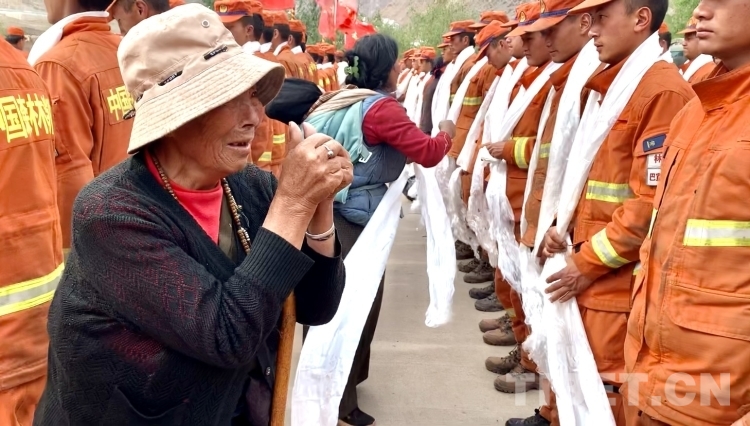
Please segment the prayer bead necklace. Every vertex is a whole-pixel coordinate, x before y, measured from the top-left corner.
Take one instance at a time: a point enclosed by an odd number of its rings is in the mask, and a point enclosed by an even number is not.
[[[234,222],[237,228],[236,231],[246,254],[249,254],[251,245],[250,242],[250,236],[246,229],[242,226],[239,213],[241,207],[237,204],[225,177],[221,181],[222,188],[227,197]],[[162,167],[158,159],[152,152],[150,155],[158,172],[164,187],[173,198],[179,203],[179,200],[174,191],[165,172]]]

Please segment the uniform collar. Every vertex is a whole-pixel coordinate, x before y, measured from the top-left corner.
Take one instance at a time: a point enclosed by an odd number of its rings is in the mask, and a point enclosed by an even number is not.
[[[255,41],[252,41],[248,42],[243,45],[243,49],[248,53],[253,54],[261,50],[261,45],[259,42]]]
[[[585,87],[601,94],[601,98],[604,99],[607,91],[622,68],[627,60],[627,57],[618,63],[612,66],[607,66],[606,64],[602,64],[599,68],[584,86]]]
[[[292,53],[296,54],[300,54],[305,53],[301,50],[303,49],[299,46],[296,46],[291,49]]]
[[[277,56],[286,48],[288,49],[288,43],[286,42],[282,42],[284,43],[279,44],[274,51],[274,55]]]
[[[550,74],[550,80],[549,80],[554,87],[556,91],[559,91],[560,87],[566,82],[569,76],[573,66],[579,54],[577,52],[575,55],[561,65],[557,70]]]
[[[78,19],[65,26],[63,29],[63,38],[67,37],[75,33],[87,31],[111,32],[111,29],[106,18],[85,16]]]
[[[270,51],[271,47],[271,43],[269,42],[267,43],[261,44],[260,51],[262,53],[266,53]]]
[[[732,104],[741,99],[750,95],[750,65],[746,65],[730,72],[722,63],[710,74],[706,80],[693,85],[693,89],[700,100],[705,111],[717,109]]]
[[[520,83],[523,87],[527,89],[536,79],[538,77],[543,73],[549,63],[549,60],[547,63],[543,64],[529,72],[524,74],[520,79]]]

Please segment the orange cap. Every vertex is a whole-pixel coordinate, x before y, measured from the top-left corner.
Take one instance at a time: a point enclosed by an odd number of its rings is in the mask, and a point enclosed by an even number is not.
[[[289,20],[287,15],[285,11],[281,10],[275,10],[273,11],[266,11],[272,19],[273,25],[289,25]]]
[[[502,23],[506,23],[510,21],[506,13],[502,11],[485,11],[480,16],[480,21],[473,24],[468,28],[470,28],[476,31],[479,31],[488,25],[491,21],[499,21]]]
[[[301,21],[293,19],[294,20],[289,20],[290,31],[300,33],[305,33],[306,29],[304,25]]]
[[[437,46],[438,48],[443,49],[448,47],[451,45],[450,42],[450,38],[443,38],[443,42]]]
[[[319,55],[319,50],[317,45],[307,45],[306,48],[306,52],[310,54],[314,54]]]
[[[466,33],[472,33],[476,32],[469,27],[475,23],[471,20],[466,20],[464,21],[458,21],[450,23],[450,28],[449,32],[443,35],[443,37],[452,37],[459,34]]]
[[[415,49],[407,49],[403,54],[403,59],[411,59],[411,57],[414,53]]]
[[[695,17],[691,17],[688,21],[687,25],[685,29],[679,32],[679,34],[683,34],[696,33],[697,31],[696,29],[698,21]]]
[[[666,23],[667,22],[663,22],[660,27],[658,31],[659,36],[660,35],[664,34],[669,33],[669,29]]]
[[[436,52],[434,48],[430,47],[422,47],[415,55],[415,59],[432,60],[434,60],[436,56]]]
[[[336,49],[334,45],[325,43],[327,44],[322,44],[320,45],[320,49],[323,53],[333,55],[335,54]]]
[[[271,11],[265,10],[263,10],[261,14],[263,21],[264,27],[272,27],[274,23],[273,18],[272,14],[271,16]]]
[[[615,0],[585,0],[580,4],[569,11],[568,15],[582,14],[587,13],[594,9],[606,4],[613,2]]]
[[[6,35],[11,36],[17,36],[24,37],[25,33],[23,29],[19,27],[13,26],[9,26],[6,31]]]
[[[527,32],[539,32],[551,28],[564,20],[568,15],[569,11],[581,3],[581,0],[540,0],[540,18],[534,22],[524,30]]]
[[[184,5],[186,4],[184,0],[169,0],[169,5],[170,9],[179,6]]]
[[[260,2],[256,0],[217,0],[214,4],[214,9],[223,23],[232,23],[237,21],[243,17],[262,13],[262,6]]]
[[[509,37],[520,36],[528,32],[526,29],[539,19],[541,14],[541,6],[539,2],[526,3],[528,5],[517,18],[518,22],[518,26],[507,35]]]
[[[509,27],[504,27],[500,21],[493,21],[480,31],[476,39],[476,43],[479,48],[478,59],[480,59],[486,55],[486,52],[491,43],[495,40],[502,37],[504,38],[509,31]]]

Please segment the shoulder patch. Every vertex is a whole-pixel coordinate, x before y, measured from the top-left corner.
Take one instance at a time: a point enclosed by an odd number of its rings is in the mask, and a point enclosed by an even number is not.
[[[645,139],[643,142],[643,152],[647,152],[663,147],[664,142],[666,138],[666,134],[661,134]]]

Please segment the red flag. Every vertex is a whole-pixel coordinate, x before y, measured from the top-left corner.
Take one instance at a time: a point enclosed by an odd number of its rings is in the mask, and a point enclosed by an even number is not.
[[[264,9],[271,10],[284,10],[295,9],[295,0],[261,0]]]
[[[315,0],[320,9],[319,24],[318,30],[323,39],[328,39],[335,40],[336,36],[336,30],[334,20],[334,2],[337,0]]]
[[[375,28],[372,24],[356,21],[348,30],[344,30],[345,34],[345,49],[352,49],[358,39],[363,37],[367,35],[374,34],[377,32]]]
[[[346,30],[353,27],[357,20],[358,7],[357,0],[335,0],[338,1],[336,13],[336,29]]]

